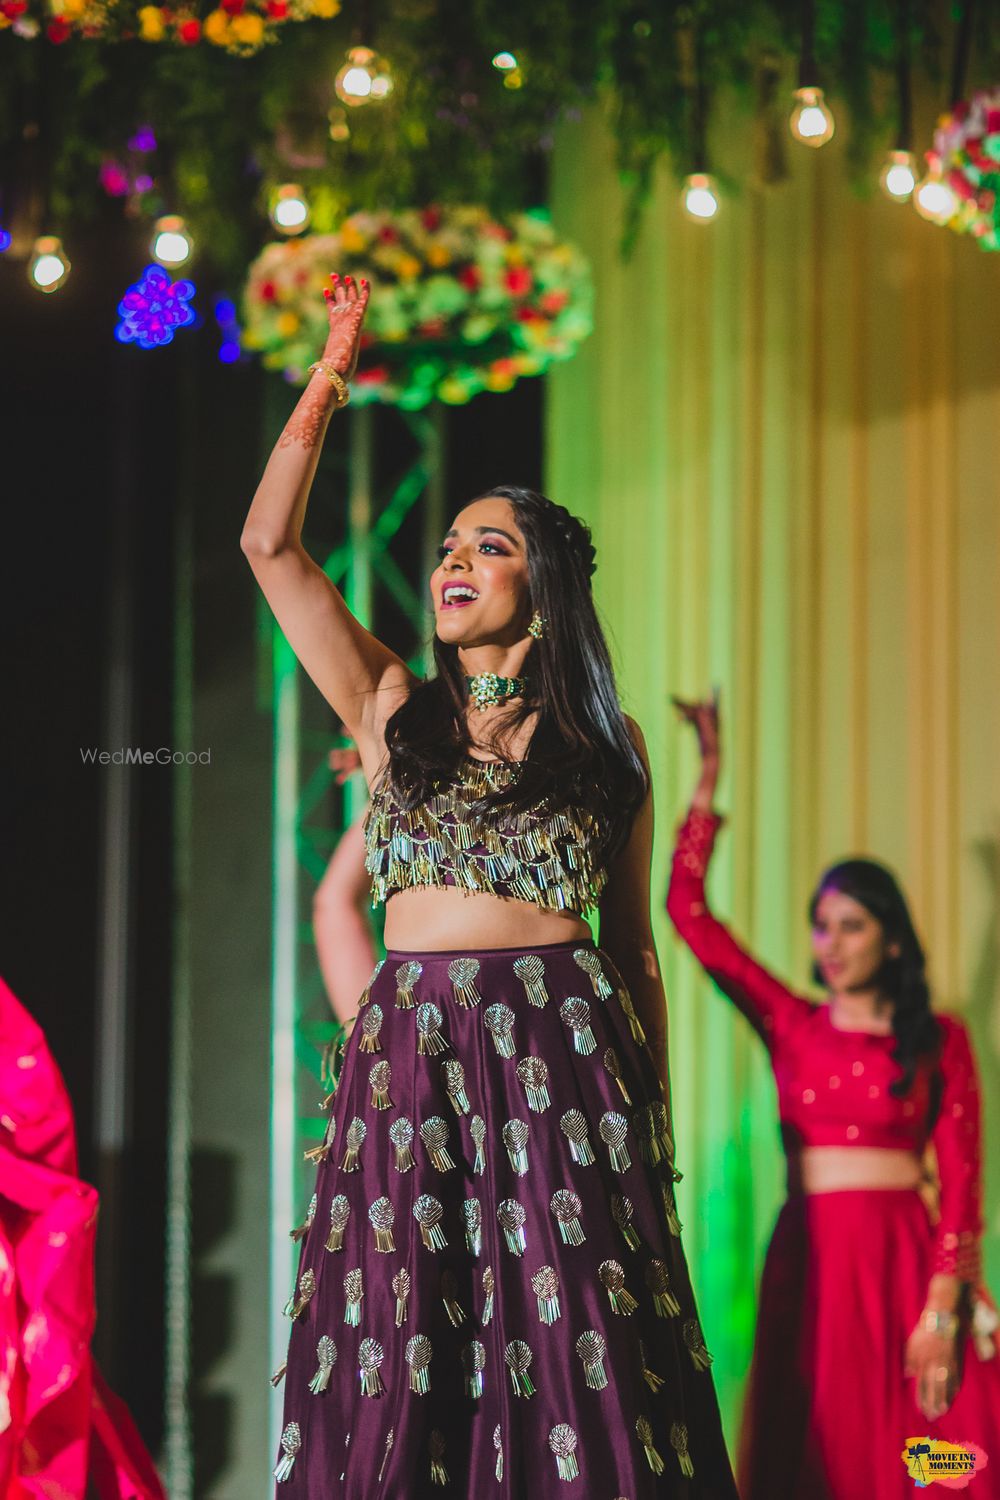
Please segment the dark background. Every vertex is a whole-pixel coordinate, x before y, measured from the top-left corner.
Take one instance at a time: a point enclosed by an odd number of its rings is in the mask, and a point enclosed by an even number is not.
[[[228,532],[235,556],[244,515],[266,455],[263,412],[265,375],[251,362],[222,366],[212,308],[215,291],[192,269],[202,326],[182,330],[168,348],[143,352],[115,343],[116,302],[138,274],[134,230],[101,228],[74,238],[71,275],[63,288],[46,297],[28,285],[25,262],[0,256],[0,345],[2,349],[3,583],[6,617],[3,687],[5,769],[0,824],[3,932],[0,972],[44,1028],[76,1110],[82,1176],[93,1182],[116,1182],[115,1202],[102,1204],[100,1259],[119,1273],[105,1280],[95,1348],[111,1382],[124,1394],[155,1453],[162,1433],[163,1247],[171,990],[172,772],[168,766],[145,767],[133,775],[134,932],[129,986],[131,1115],[123,1160],[102,1163],[95,1141],[98,975],[105,770],[81,761],[81,747],[104,748],[115,546],[127,546],[135,695],[133,743],[148,748],[172,744],[173,647],[177,496],[188,486],[195,514],[193,567],[204,599],[196,642],[214,656],[251,651],[256,590],[248,568],[237,598],[228,577],[212,592],[213,553]],[[541,484],[542,382],[525,380],[504,397],[484,396],[445,414],[448,511],[495,482]],[[388,475],[412,444],[395,412],[377,416],[378,469]],[[390,600],[383,600],[375,624],[391,641],[398,622]],[[408,574],[419,564],[419,527],[416,515],[399,541],[413,552]]]

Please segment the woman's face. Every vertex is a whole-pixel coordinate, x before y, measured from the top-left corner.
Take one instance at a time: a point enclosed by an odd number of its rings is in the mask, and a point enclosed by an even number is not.
[[[899,944],[887,944],[883,926],[864,906],[853,898],[835,889],[824,890],[818,901],[812,928],[812,944],[814,957],[827,987],[838,992],[861,990],[871,987],[887,958],[899,956]]]
[[[515,520],[512,505],[502,497],[489,497],[472,502],[458,514],[440,549],[441,561],[429,579],[438,637],[445,643],[468,647],[491,643],[509,645],[526,636],[528,619],[529,579],[525,540]]]

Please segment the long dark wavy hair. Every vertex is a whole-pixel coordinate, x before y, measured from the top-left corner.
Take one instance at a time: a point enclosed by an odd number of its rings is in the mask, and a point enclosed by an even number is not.
[[[896,1097],[904,1095],[911,1089],[919,1062],[937,1057],[942,1038],[940,1025],[932,1013],[925,958],[904,894],[892,873],[879,863],[856,857],[833,865],[822,874],[809,905],[810,922],[815,922],[820,898],[832,889],[858,902],[881,924],[886,946],[897,945],[900,953],[895,957],[887,956],[875,982],[893,1004],[892,1025],[895,1044],[892,1056],[903,1072],[889,1088]],[[935,1070],[932,1086],[932,1116],[936,1114],[941,1083]],[[817,965],[813,974],[818,984],[823,982]]]
[[[572,806],[588,809],[598,821],[604,860],[610,859],[625,843],[635,815],[648,790],[649,778],[620,707],[609,650],[595,609],[591,585],[596,560],[589,529],[569,511],[533,490],[502,484],[475,498],[500,497],[508,501],[525,540],[529,579],[529,611],[537,610],[545,621],[544,636],[532,644],[524,667],[528,682],[524,696],[512,700],[488,747],[495,756],[502,737],[538,713],[526,758],[509,785],[491,792],[479,805],[481,809],[525,810],[545,799],[553,812]],[[452,778],[471,746],[464,716],[468,696],[457,647],[434,637],[433,648],[437,674],[417,685],[386,725],[389,772],[397,797],[409,808],[432,796],[436,782]]]

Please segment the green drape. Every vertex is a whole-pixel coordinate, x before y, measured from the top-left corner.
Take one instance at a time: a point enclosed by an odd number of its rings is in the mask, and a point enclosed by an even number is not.
[[[661,912],[673,828],[694,782],[695,747],[676,724],[667,697],[722,686],[728,756],[721,805],[729,816],[710,884],[715,907],[782,975],[808,987],[807,900],[820,867],[845,853],[871,853],[899,871],[928,947],[937,1003],[968,1018],[978,1050],[985,1100],[987,1266],[1000,1285],[1000,1009],[997,997],[997,905],[1000,892],[1000,617],[997,435],[1000,431],[1000,261],[875,193],[865,200],[849,187],[839,138],[820,153],[788,145],[789,181],[770,188],[754,185],[754,134],[737,115],[719,131],[727,167],[744,184],[711,226],[685,220],[672,179],[660,177],[633,258],[620,259],[621,205],[610,142],[597,112],[561,133],[555,153],[553,215],[560,232],[582,243],[595,265],[598,330],[578,357],[548,380],[547,489],[592,525],[599,556],[595,587],[616,654],[624,702],[645,729],[654,768],[657,815],[653,899],[669,1001],[682,1219],[729,1432],[733,1437],[752,1335],[756,1282],[783,1185],[774,1091],[760,1045],[680,949]]]

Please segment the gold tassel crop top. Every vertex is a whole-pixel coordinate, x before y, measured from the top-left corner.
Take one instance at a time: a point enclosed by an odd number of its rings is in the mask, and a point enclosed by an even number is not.
[[[517,762],[480,762],[464,756],[453,782],[445,783],[425,802],[407,811],[399,805],[386,768],[374,787],[364,823],[365,865],[371,878],[374,907],[404,888],[452,886],[530,902],[545,908],[583,913],[595,906],[607,881],[598,822],[589,811],[572,808],[552,813],[544,803],[520,812],[502,806],[477,817],[472,805],[518,776]]]

